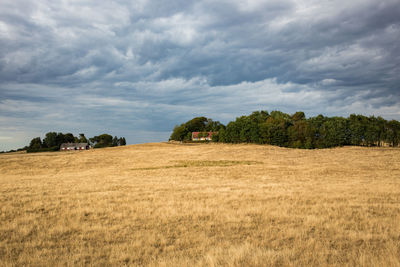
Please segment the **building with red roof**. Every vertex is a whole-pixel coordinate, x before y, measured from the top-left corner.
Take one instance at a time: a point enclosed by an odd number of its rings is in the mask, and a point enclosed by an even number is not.
[[[212,131],[208,132],[192,132],[192,141],[212,141],[212,136],[217,133],[215,132],[211,132]]]

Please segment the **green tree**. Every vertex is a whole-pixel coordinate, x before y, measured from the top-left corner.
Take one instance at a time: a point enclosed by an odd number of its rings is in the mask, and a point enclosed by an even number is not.
[[[227,142],[226,139],[226,134],[224,126],[223,128],[222,126],[219,130],[219,135],[218,142],[224,143]]]
[[[289,121],[287,121],[287,118],[278,113],[274,113],[280,115],[278,116],[273,117],[271,112],[271,117],[268,118],[266,122],[260,125],[260,130],[263,143],[274,145],[283,146],[288,146],[288,138],[287,129],[290,125]]]
[[[304,112],[300,111],[299,111],[295,113],[291,116],[291,118],[294,122],[295,121],[305,120],[306,118]]]
[[[306,143],[308,148],[309,147],[311,143],[313,148],[321,148],[325,147],[322,141],[321,128],[324,123],[329,119],[320,114],[319,116],[309,118],[307,121],[309,126],[309,130],[307,135],[307,139]]]
[[[269,117],[270,116],[268,112],[266,111],[255,111],[249,116],[250,120],[258,124],[264,123]]]
[[[74,143],[76,139],[75,138],[73,134],[71,133],[66,133],[68,134],[64,134],[64,143]]]
[[[112,141],[112,146],[118,146],[119,144],[119,140],[117,136],[114,136],[113,140]]]
[[[103,134],[101,135],[92,137],[94,138],[89,138],[93,145],[94,143],[94,148],[99,148],[108,147],[112,146],[113,137],[111,135],[107,134]]]
[[[30,142],[29,149],[32,150],[40,150],[42,147],[42,142],[40,137],[35,137],[37,138],[33,138]]]
[[[225,131],[225,138],[226,142],[231,143],[240,143],[241,141],[240,137],[241,127],[240,123],[237,121],[235,122],[231,122],[227,124]]]
[[[380,138],[381,133],[380,132],[379,120],[373,116],[372,116],[367,119],[367,123],[365,127],[365,131],[364,135],[365,141],[365,145],[369,146],[373,146],[378,145]]]
[[[213,121],[212,119],[208,118],[206,124],[205,122],[204,131],[211,132],[209,131],[215,132],[219,130],[222,125],[219,121]]]
[[[289,145],[290,147],[299,148],[305,148],[307,142],[307,148],[311,148],[312,146],[312,130],[308,122],[304,119],[299,119],[301,120],[294,121],[293,125],[289,126],[288,131],[288,139]]]
[[[61,146],[62,143],[66,143],[65,138],[63,133],[59,132],[58,134],[57,132],[56,140],[57,146]]]
[[[170,140],[181,141],[183,141],[188,132],[186,129],[184,124],[183,124],[179,126],[175,126],[172,133],[170,137]]]
[[[390,144],[393,147],[398,146],[400,142],[400,122],[393,120],[386,122],[386,128],[385,126],[386,134],[386,142]]]
[[[270,114],[270,115],[273,119],[278,120],[291,121],[291,116],[288,114],[284,113],[280,111],[272,111]]]
[[[185,123],[185,127],[188,132],[201,132],[206,130],[206,126],[208,122],[208,119],[205,117],[197,117]]]
[[[366,117],[361,115],[351,114],[348,120],[349,120],[350,144],[355,145],[363,145],[365,140],[365,135],[367,123],[367,119]]]
[[[240,135],[240,140],[241,142],[252,143],[261,143],[258,123],[254,121],[252,121],[250,117],[245,117],[245,116],[241,118],[240,127],[241,128]]]
[[[88,142],[87,138],[86,138],[84,133],[80,133],[79,136],[79,142],[82,143],[88,143]]]
[[[59,148],[60,146],[61,145],[57,143],[57,133],[55,132],[48,132],[47,134],[46,132],[45,138],[43,140],[43,145],[44,143],[46,147],[50,148],[54,147]]]
[[[121,146],[125,146],[126,145],[126,141],[125,137],[121,137],[119,140],[119,145]]]
[[[322,126],[320,131],[321,133],[321,137],[323,146],[327,148],[329,147],[342,146],[348,144],[348,140],[349,138],[347,128],[348,127],[347,123],[347,119],[339,117],[333,117],[324,122]]]

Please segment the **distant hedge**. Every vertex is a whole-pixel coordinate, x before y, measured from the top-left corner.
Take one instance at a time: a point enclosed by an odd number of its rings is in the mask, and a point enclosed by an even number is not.
[[[232,143],[245,143],[268,144],[284,147],[313,149],[314,148],[325,148],[348,145],[363,146],[379,146],[388,145],[394,147],[399,145],[400,141],[400,122],[395,120],[388,121],[380,117],[351,114],[348,118],[338,117],[327,117],[320,115],[314,117],[306,118],[305,113],[300,111],[291,115],[278,111],[257,111],[247,116],[238,117],[235,121],[229,122],[226,126],[217,121],[203,117],[197,117],[187,122],[174,127],[170,140],[183,141],[191,141],[191,132],[197,132],[212,131],[219,133],[213,137],[213,142]]]
[[[83,133],[82,133],[77,137],[70,133],[63,134],[65,133],[48,132],[42,141],[40,137],[36,137],[31,140],[29,145],[24,148],[28,153],[43,152],[55,151],[59,151],[61,144],[66,143],[89,143],[92,147],[97,148],[117,146],[122,146],[126,145],[126,139],[123,137],[118,138],[117,136],[113,137],[108,134],[104,134],[87,139]]]

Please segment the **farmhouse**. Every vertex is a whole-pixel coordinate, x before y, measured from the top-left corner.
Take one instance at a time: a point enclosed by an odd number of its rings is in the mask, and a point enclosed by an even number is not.
[[[212,131],[208,132],[192,132],[192,141],[211,141],[214,134],[216,134],[216,132],[211,132]]]
[[[89,143],[62,143],[60,147],[60,151],[80,150],[86,150],[90,148],[91,147],[87,144]]]

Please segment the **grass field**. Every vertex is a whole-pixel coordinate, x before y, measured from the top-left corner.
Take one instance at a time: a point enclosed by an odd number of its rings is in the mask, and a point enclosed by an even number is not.
[[[400,149],[349,147],[319,150],[297,150],[269,146],[212,144],[190,145],[156,143],[86,151],[27,154],[0,154],[0,262],[2,266],[97,265],[216,266],[400,266]]]

